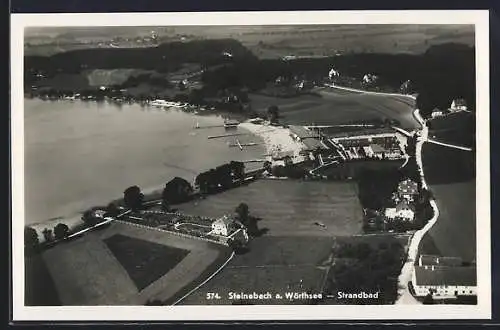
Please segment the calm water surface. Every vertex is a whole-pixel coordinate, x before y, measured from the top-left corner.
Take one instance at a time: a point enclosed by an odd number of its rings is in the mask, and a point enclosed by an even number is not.
[[[234,143],[236,138],[206,139],[210,135],[226,134],[223,128],[192,129],[197,121],[200,126],[219,125],[224,122],[221,116],[198,116],[175,110],[165,111],[136,104],[126,104],[119,106],[114,104],[77,101],[44,101],[36,99],[26,99],[24,108],[25,142],[25,194],[26,224],[42,222],[52,218],[72,215],[94,205],[101,205],[122,195],[124,189],[132,185],[138,185],[144,190],[159,188],[176,175],[192,181],[199,172],[231,160],[246,160],[260,158],[265,153],[263,145],[248,147],[242,151],[238,148],[229,147],[227,143]],[[238,137],[241,142],[260,142],[256,137],[249,135]],[[238,133],[246,132],[238,128]]]

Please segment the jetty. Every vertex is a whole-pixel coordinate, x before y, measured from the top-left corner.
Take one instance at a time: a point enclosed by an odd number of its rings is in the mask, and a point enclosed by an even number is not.
[[[235,136],[249,135],[251,133],[231,133],[227,134],[223,134],[219,135],[208,136],[208,139],[212,139],[219,138]]]

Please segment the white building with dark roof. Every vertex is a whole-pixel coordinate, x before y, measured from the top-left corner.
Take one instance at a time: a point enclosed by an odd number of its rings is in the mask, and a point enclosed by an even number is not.
[[[465,99],[461,98],[462,99],[454,99],[451,104],[450,106],[450,110],[453,111],[467,110],[467,103]]]
[[[421,255],[412,277],[413,288],[417,297],[424,297],[431,293],[434,299],[445,299],[456,298],[460,296],[473,296],[477,295],[477,272],[475,266],[463,266],[461,258],[426,255]]]
[[[442,266],[427,265],[423,266],[415,266],[412,282],[416,297],[424,297],[431,293],[434,299],[444,299],[455,298],[461,296],[473,296],[477,295],[477,280],[476,267],[470,266]]]
[[[394,207],[392,208],[386,208],[385,211],[385,217],[390,221],[392,221],[396,219],[399,219],[405,222],[411,222],[414,220],[415,216],[415,210],[413,206],[409,204],[405,201],[402,201]]]
[[[230,234],[230,225],[234,222],[232,221],[234,220],[227,216],[222,216],[224,217],[219,218],[212,223],[212,233],[216,235],[227,236]]]

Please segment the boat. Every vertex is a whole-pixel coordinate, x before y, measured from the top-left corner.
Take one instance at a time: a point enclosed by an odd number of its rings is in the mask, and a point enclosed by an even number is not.
[[[162,107],[166,107],[183,108],[187,106],[187,105],[183,103],[177,102],[168,101],[160,99],[158,99],[151,101],[149,104],[153,106]]]

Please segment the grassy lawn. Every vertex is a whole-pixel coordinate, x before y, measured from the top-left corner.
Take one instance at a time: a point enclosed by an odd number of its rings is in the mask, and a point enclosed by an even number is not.
[[[48,276],[38,278],[34,285],[46,285],[48,279],[52,279],[62,305],[142,305],[151,300],[167,301],[185,293],[205,279],[227,259],[228,251],[215,244],[176,236],[168,233],[121,223],[113,223],[109,228],[98,231],[91,232],[75,240],[57,245],[41,254],[48,271]]]
[[[440,214],[437,222],[425,236],[420,245],[419,252],[423,254],[434,254],[446,256],[455,256],[463,258],[464,261],[471,261],[476,259],[476,210],[475,181],[446,184],[432,185],[431,188],[434,193]]]
[[[139,291],[143,289],[162,276],[177,265],[189,252],[188,250],[180,249],[138,239],[118,234],[117,234],[103,240],[107,246],[126,271],[137,287]]]
[[[283,180],[259,180],[248,185],[229,190],[218,194],[209,196],[205,199],[178,205],[179,211],[188,214],[216,217],[233,213],[237,205],[243,202],[248,204],[251,215],[261,219],[258,223],[259,228],[267,228],[269,236],[329,236],[357,234],[361,232],[363,213],[357,194],[356,184],[349,182],[330,182]],[[325,227],[320,226],[316,223],[323,223]]]
[[[420,253],[462,257],[466,261],[471,261],[476,258],[476,190],[475,167],[475,152],[463,151],[426,143],[423,147],[423,163],[426,180],[433,192],[440,213],[437,222],[424,237],[420,246]]]
[[[57,306],[62,305],[54,282],[41,255],[37,254],[25,258],[25,306]]]
[[[392,97],[354,93],[333,89],[320,89],[319,96],[307,95],[303,95],[291,98],[282,98],[253,94],[250,95],[253,109],[259,112],[265,112],[268,107],[273,104],[279,106],[282,123],[290,124],[309,125],[313,123],[320,125],[329,125],[340,124],[348,122],[380,118],[396,119],[400,122],[402,127],[412,129],[417,127],[417,124],[413,118],[411,113],[413,108],[412,104],[408,100],[396,97]]]
[[[430,186],[444,184],[469,181],[475,179],[476,156],[475,152],[465,151],[436,145],[429,143],[424,143],[422,151],[423,168],[427,182]]]
[[[250,252],[243,255],[236,255],[230,263],[217,275],[203,287],[185,300],[183,304],[191,305],[198,304],[233,304],[236,300],[229,300],[228,292],[261,293],[283,294],[287,292],[303,292],[320,293],[324,280],[326,270],[323,266],[323,261],[327,259],[332,250],[333,239],[328,237],[268,237],[264,236],[251,241]],[[290,301],[285,299],[281,300],[274,298],[270,300],[254,300],[249,302],[256,304],[307,304],[305,300]],[[205,295],[209,292],[219,293],[221,300],[207,300]]]
[[[438,117],[429,121],[429,136],[435,136],[434,139],[438,141],[471,147],[475,146],[475,114],[466,112],[459,112],[446,115],[442,117]]]

